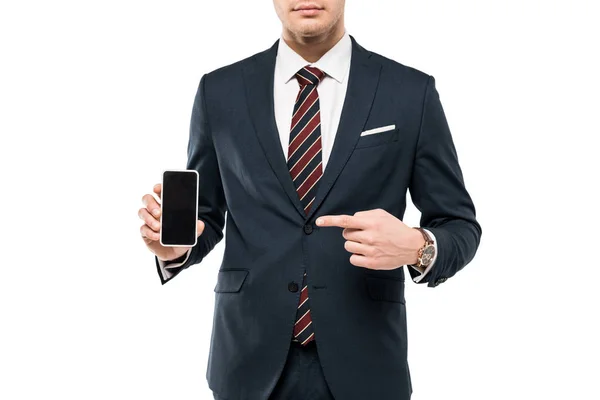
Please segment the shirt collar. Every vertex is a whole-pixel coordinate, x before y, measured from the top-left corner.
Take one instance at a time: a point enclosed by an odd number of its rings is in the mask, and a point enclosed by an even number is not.
[[[342,38],[326,53],[318,60],[313,63],[308,62],[292,49],[287,44],[283,39],[283,36],[280,37],[276,62],[276,66],[278,79],[286,83],[304,66],[309,65],[320,69],[341,84],[344,80],[350,63],[352,45],[346,29]]]

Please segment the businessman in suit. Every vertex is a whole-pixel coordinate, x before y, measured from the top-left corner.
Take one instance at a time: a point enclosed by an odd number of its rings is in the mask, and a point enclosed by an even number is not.
[[[162,285],[187,268],[200,262],[226,234],[226,245],[215,288],[215,307],[207,379],[216,399],[410,399],[412,390],[407,354],[404,264],[413,281],[433,288],[453,276],[475,257],[482,231],[476,219],[474,205],[466,189],[454,145],[433,77],[363,48],[344,28],[344,0],[273,0],[283,27],[281,37],[268,49],[203,75],[193,103],[186,168],[198,171],[200,179],[197,245],[190,248],[164,248],[159,244],[160,206],[151,193],[143,196],[141,235],[153,254]],[[403,223],[407,189],[421,214],[420,227],[410,227]],[[156,184],[153,191],[160,199],[161,187]]]

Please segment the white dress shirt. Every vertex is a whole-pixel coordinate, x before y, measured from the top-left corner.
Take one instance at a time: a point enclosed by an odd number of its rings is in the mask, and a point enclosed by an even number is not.
[[[319,98],[322,144],[322,165],[325,170],[334,141],[339,123],[348,83],[352,48],[351,38],[346,30],[343,37],[326,53],[316,62],[310,63],[289,47],[282,37],[280,37],[274,75],[274,108],[276,123],[279,133],[282,150],[287,157],[289,142],[290,129],[294,105],[300,88],[294,74],[308,64],[325,72],[325,76],[317,87]],[[165,279],[173,275],[168,269],[177,267],[183,264],[187,258],[181,263],[171,263],[158,260]],[[437,258],[437,245],[434,234],[427,230],[436,248],[436,255],[427,269],[418,271],[422,273],[413,280],[418,283],[429,271]]]

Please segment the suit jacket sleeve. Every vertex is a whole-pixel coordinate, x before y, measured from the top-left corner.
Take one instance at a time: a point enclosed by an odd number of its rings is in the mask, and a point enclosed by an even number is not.
[[[475,208],[471,198],[466,189],[452,136],[435,85],[435,80],[431,75],[426,85],[419,134],[416,147],[414,164],[409,189],[414,204],[421,213],[420,225],[435,234],[438,252],[435,265],[418,283],[428,283],[428,287],[433,287],[453,276],[472,260],[479,245],[482,229],[476,219]],[[413,279],[420,274],[412,268],[407,268]]]
[[[187,152],[187,164],[186,169],[195,169],[199,174],[198,216],[204,223],[205,227],[203,232],[198,238],[197,244],[186,254],[187,258],[183,256],[169,263],[160,263],[155,255],[155,261],[158,273],[163,285],[179,274],[182,270],[200,262],[215,246],[223,237],[223,232],[225,220],[226,203],[216,154],[206,108],[206,74],[201,78],[193,104],[191,119]],[[167,268],[169,273],[164,274]],[[182,264],[176,266],[177,262]]]

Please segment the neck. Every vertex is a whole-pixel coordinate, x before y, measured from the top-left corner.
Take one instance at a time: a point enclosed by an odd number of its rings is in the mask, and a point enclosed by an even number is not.
[[[312,63],[317,61],[339,41],[344,36],[344,27],[343,23],[335,25],[331,30],[320,35],[307,37],[308,36],[302,36],[284,28],[282,34],[283,38],[289,47],[307,61]]]

